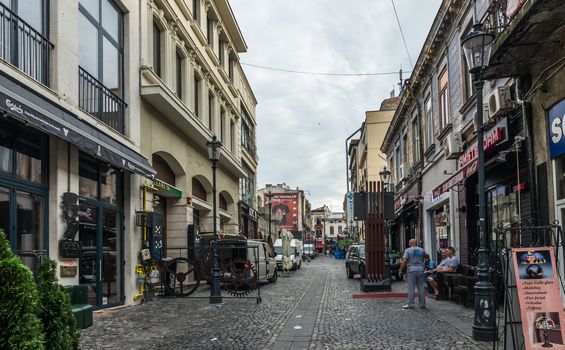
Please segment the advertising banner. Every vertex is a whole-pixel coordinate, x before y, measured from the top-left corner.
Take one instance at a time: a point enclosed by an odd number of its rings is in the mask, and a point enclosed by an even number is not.
[[[347,212],[348,228],[349,228],[353,226],[354,208],[353,196],[353,192],[348,192],[346,196],[347,208]]]
[[[295,193],[277,193],[270,195],[272,205],[271,209],[273,218],[276,222],[276,225],[279,230],[285,229],[291,231],[298,231],[298,195]]]
[[[525,350],[534,349],[541,349],[549,347],[556,349],[565,349],[563,333],[563,328],[565,321],[561,300],[560,290],[553,247],[541,247],[537,248],[512,248],[512,258],[515,271],[517,289],[520,306],[525,346]]]

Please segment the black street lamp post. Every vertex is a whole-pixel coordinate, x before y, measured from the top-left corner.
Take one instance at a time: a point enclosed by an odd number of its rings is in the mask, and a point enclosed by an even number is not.
[[[216,216],[217,212],[216,195],[217,190],[216,187],[216,164],[220,159],[222,143],[218,140],[216,136],[214,135],[211,141],[207,142],[209,158],[212,164],[212,189],[213,199],[212,203],[213,215],[213,236],[212,257],[213,261],[212,270],[211,289],[209,302],[215,304],[222,303],[220,279],[219,257],[218,252],[217,227],[217,223]]]
[[[272,206],[271,195],[271,191],[269,190],[268,194],[268,198],[269,216],[269,240],[272,241],[272,232],[271,228],[272,224]]]
[[[385,237],[387,238],[385,248],[385,275],[387,279],[391,280],[391,272],[389,255],[390,251],[390,242],[389,223],[387,219],[385,222]],[[385,192],[389,191],[389,184],[391,172],[390,172],[385,165],[383,169],[379,174],[380,179],[383,186],[383,191]]]
[[[483,82],[481,74],[488,65],[494,36],[495,35],[481,31],[481,24],[477,22],[467,37],[463,40],[462,45],[470,72],[473,76],[476,92],[476,114],[478,162],[478,182],[479,206],[479,244],[478,256],[479,260],[478,271],[478,281],[475,285],[475,314],[473,328],[473,339],[481,341],[493,341],[495,336],[494,287],[490,278],[490,269],[488,261],[488,241],[486,223],[486,194],[484,188],[485,180],[483,114]]]

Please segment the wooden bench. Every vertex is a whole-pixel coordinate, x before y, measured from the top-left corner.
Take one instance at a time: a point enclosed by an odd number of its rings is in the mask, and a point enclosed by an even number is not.
[[[93,322],[93,309],[92,305],[88,304],[88,286],[84,285],[74,285],[70,286],[63,286],[69,295],[71,300],[72,311],[75,317],[77,329],[84,329],[92,326]]]

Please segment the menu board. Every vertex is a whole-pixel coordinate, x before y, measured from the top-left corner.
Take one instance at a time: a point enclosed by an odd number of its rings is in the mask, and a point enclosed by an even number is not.
[[[522,325],[526,350],[533,349],[541,349],[549,347],[556,349],[565,349],[563,335],[563,327],[565,323],[558,278],[553,247],[539,247],[537,248],[516,248],[512,249],[513,264],[515,269],[517,289],[522,319]]]

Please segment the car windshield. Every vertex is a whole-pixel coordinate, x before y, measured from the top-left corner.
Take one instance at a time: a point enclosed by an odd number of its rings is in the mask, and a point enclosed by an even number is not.
[[[275,245],[274,250],[275,255],[282,255],[282,246],[276,246]]]
[[[360,245],[358,248],[360,258],[361,257],[365,257],[365,247],[364,245]]]

